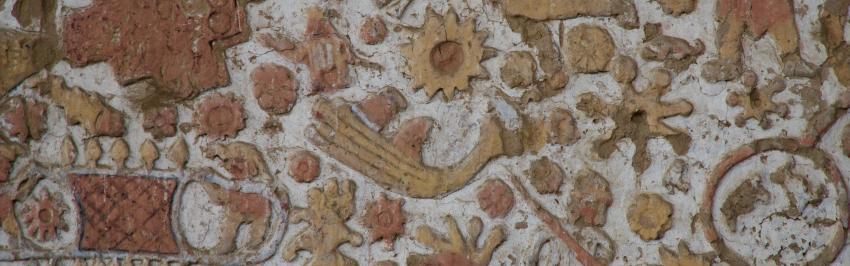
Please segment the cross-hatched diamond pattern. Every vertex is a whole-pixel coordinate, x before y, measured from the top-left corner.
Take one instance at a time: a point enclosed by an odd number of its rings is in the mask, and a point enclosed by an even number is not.
[[[173,254],[179,252],[171,228],[171,204],[176,185],[176,181],[172,179],[162,179],[139,177],[107,176],[91,175],[72,175],[70,179],[80,205],[83,228],[80,244],[80,248],[84,250],[164,253]]]

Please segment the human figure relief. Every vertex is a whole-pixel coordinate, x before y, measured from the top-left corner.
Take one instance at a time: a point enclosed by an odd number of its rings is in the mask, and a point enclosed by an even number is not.
[[[715,16],[718,23],[717,28],[717,41],[719,57],[704,64],[702,74],[704,78],[712,82],[735,80],[741,74],[742,36],[747,33],[758,39],[769,33],[776,43],[783,66],[783,71],[786,76],[797,77],[813,77],[817,71],[817,66],[802,59],[799,53],[799,41],[798,30],[795,23],[793,2],[788,0],[719,0],[717,4]]]

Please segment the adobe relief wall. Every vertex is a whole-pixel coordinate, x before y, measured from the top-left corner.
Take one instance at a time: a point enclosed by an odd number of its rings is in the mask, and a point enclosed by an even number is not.
[[[429,265],[728,265],[847,264],[848,188],[850,173],[850,45],[846,44],[849,0],[597,0],[507,0],[485,1],[368,0],[335,1],[225,0],[0,0],[0,264],[98,265],[102,264]]]

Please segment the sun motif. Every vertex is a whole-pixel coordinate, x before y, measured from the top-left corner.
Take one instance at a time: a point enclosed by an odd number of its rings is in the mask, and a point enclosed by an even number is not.
[[[469,86],[469,78],[484,74],[484,70],[480,63],[483,57],[483,43],[487,36],[487,32],[481,31],[475,31],[475,19],[468,19],[463,23],[459,23],[458,16],[451,7],[444,16],[441,16],[428,6],[426,20],[418,35],[411,43],[403,44],[401,50],[407,60],[409,74],[413,76],[414,82],[414,89],[424,88],[429,98],[442,89],[447,100],[452,98],[455,90],[466,90]]]
[[[50,241],[56,239],[61,231],[68,231],[68,226],[62,217],[68,208],[61,200],[59,194],[49,194],[45,191],[42,191],[41,195],[25,207],[23,218],[23,222],[27,227],[27,231],[33,239],[41,241]]]

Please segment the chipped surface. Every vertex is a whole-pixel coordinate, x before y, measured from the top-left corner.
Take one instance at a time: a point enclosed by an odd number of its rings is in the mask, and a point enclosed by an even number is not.
[[[841,265],[850,258],[847,246],[849,148],[850,46],[845,42],[848,0],[655,0],[531,0],[468,1],[400,0],[298,1],[195,0],[0,0],[0,264],[8,265],[217,265]]]
[[[63,42],[66,58],[72,65],[80,67],[97,62],[104,61],[111,65],[118,83],[127,85],[141,80],[150,79],[150,83],[159,89],[147,101],[166,100],[170,97],[183,98],[194,96],[201,92],[229,84],[229,77],[224,60],[224,53],[227,48],[247,40],[251,32],[246,23],[247,19],[245,7],[249,0],[229,1],[190,1],[179,2],[137,1],[133,0],[121,1],[97,0],[85,8],[75,10],[64,19]]]

